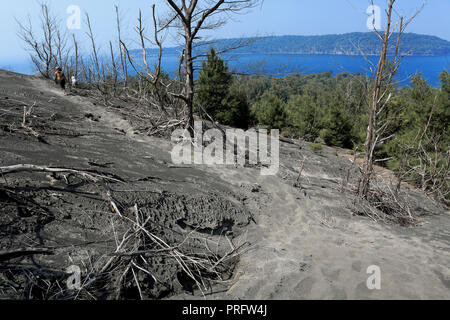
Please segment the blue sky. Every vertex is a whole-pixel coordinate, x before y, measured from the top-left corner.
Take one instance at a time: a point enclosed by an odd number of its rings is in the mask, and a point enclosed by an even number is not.
[[[261,35],[312,35],[342,33],[360,31],[368,31],[366,26],[367,16],[366,11],[370,0],[265,0],[263,6],[254,9],[247,14],[237,16],[226,25],[214,33],[214,37],[221,38]],[[166,9],[165,0],[47,0],[54,12],[59,15],[64,22],[70,16],[65,12],[70,5],[76,5],[90,14],[94,30],[99,43],[105,48],[109,40],[114,38],[115,26],[115,17],[114,4],[118,4],[122,12],[124,35],[130,43],[135,37],[132,29],[137,16],[138,9],[142,8],[145,17],[150,25],[151,19],[151,5],[155,3],[160,13],[164,14]],[[33,23],[38,24],[38,2],[34,0],[16,0],[12,1],[2,1],[0,16],[0,40],[2,44],[0,51],[0,65],[24,60],[28,57],[21,42],[16,35],[18,29],[14,19],[25,20],[29,14]],[[439,36],[450,41],[450,28],[448,24],[448,15],[450,11],[450,0],[429,0],[423,11],[409,27],[406,31]],[[401,15],[409,16],[415,12],[422,4],[424,0],[397,0],[397,10]],[[83,24],[81,29],[74,32],[80,39],[85,39],[86,28]],[[176,44],[172,36],[167,36],[165,46],[170,46]],[[385,8],[387,0],[374,0],[375,4]]]

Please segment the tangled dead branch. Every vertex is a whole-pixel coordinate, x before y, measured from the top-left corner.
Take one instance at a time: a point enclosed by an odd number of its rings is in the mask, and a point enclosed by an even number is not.
[[[109,192],[108,196],[112,210],[116,215],[115,223],[125,223],[128,227],[127,231],[122,235],[121,240],[116,240],[116,250],[101,259],[108,259],[103,263],[99,264],[98,268],[89,272],[85,281],[76,296],[80,295],[102,280],[108,279],[116,283],[115,290],[115,298],[119,299],[133,289],[139,299],[154,298],[154,287],[165,281],[154,274],[153,267],[156,261],[165,261],[165,263],[178,266],[174,271],[181,285],[186,289],[186,282],[190,282],[191,286],[188,290],[198,289],[204,295],[214,282],[226,283],[232,272],[232,264],[248,244],[244,242],[235,246],[227,237],[229,248],[222,254],[211,248],[213,241],[210,239],[198,237],[195,230],[186,235],[183,240],[177,243],[170,243],[164,239],[164,235],[152,221],[152,216],[146,217],[136,204],[127,210],[121,210],[122,206],[116,202]],[[203,243],[196,251],[192,249],[192,242]]]
[[[398,224],[402,226],[418,226],[422,222],[413,213],[412,209],[409,204],[406,195],[397,189],[396,186],[381,182],[374,179],[371,187],[365,200],[356,197],[354,201],[354,213],[358,215],[366,216],[378,222],[391,223]]]
[[[20,164],[14,166],[0,167],[0,173],[6,175],[19,172],[43,172],[76,174],[84,179],[94,182],[103,190],[102,194],[110,209],[109,213],[105,212],[111,219],[111,233],[114,237],[109,243],[115,243],[115,250],[96,256],[89,256],[88,261],[81,260],[83,267],[81,288],[69,290],[66,284],[69,274],[64,271],[51,272],[45,275],[40,272],[45,268],[30,269],[26,264],[14,264],[14,259],[39,254],[52,254],[52,250],[33,248],[29,250],[21,249],[0,252],[0,260],[7,259],[8,263],[2,266],[0,277],[12,272],[11,281],[26,283],[25,287],[16,286],[16,290],[23,290],[22,296],[26,299],[98,299],[100,292],[106,292],[109,298],[128,298],[146,299],[159,298],[170,292],[183,289],[193,293],[196,289],[204,295],[215,283],[228,284],[238,257],[247,247],[247,243],[243,240],[235,244],[225,235],[210,237],[205,236],[195,230],[183,234],[167,229],[155,222],[152,214],[140,209],[137,204],[131,207],[119,202],[109,184],[123,181],[103,174],[71,169],[49,167],[26,164]],[[179,280],[180,289],[171,287],[175,283],[173,279]],[[161,275],[161,263],[167,271]]]

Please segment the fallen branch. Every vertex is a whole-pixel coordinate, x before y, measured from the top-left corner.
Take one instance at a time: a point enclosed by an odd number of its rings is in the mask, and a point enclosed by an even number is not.
[[[294,187],[301,187],[301,183],[300,182],[302,173],[304,168],[305,161],[304,157],[301,161],[301,164],[299,169],[299,173],[295,183],[294,182]]]
[[[4,251],[0,251],[0,261],[4,261],[7,260],[24,256],[34,255],[38,254],[51,255],[55,253],[51,250],[42,248],[19,248],[21,249],[8,250]]]
[[[108,180],[116,182],[122,182],[120,180],[102,175],[94,173],[72,169],[62,168],[55,168],[43,166],[28,164],[19,164],[10,166],[0,167],[0,173],[5,174],[21,172],[38,172],[61,173],[66,172],[70,173],[77,174],[94,181],[104,180]]]

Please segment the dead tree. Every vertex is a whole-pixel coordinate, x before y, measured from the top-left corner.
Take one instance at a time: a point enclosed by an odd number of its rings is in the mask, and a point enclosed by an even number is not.
[[[71,71],[77,80],[78,79],[79,71],[79,50],[78,43],[76,39],[74,34],[72,35],[73,39],[74,57],[73,56],[74,62],[73,60]]]
[[[16,20],[19,27],[18,35],[25,43],[30,53],[31,58],[39,73],[46,78],[50,78],[52,69],[56,65],[55,48],[55,39],[58,29],[57,19],[51,14],[50,9],[46,4],[42,3],[40,6],[40,35],[36,34],[33,28],[30,18],[28,16],[28,22],[25,26],[20,21]]]
[[[254,6],[261,1],[255,0],[239,0],[235,1],[215,0],[191,0],[188,2],[184,0],[179,1],[171,0],[166,0],[169,7],[173,10],[173,15],[168,19],[171,26],[180,30],[183,37],[184,47],[184,56],[181,58],[184,63],[184,90],[180,93],[172,93],[173,96],[184,101],[184,107],[186,127],[192,133],[194,129],[194,120],[193,116],[194,96],[195,92],[194,87],[194,58],[193,48],[194,42],[200,38],[199,33],[203,30],[210,30],[218,28],[226,23],[226,14],[237,13]]]
[[[94,68],[89,67],[89,71],[92,76],[97,89],[98,89],[103,96],[106,102],[107,90],[105,84],[106,77],[105,74],[105,68],[104,64],[100,65],[100,61],[98,53],[98,48],[95,41],[95,37],[93,32],[90,18],[88,13],[86,13],[86,20],[85,20],[88,31],[86,34],[91,42],[92,54],[91,52],[92,67]]]
[[[110,42],[110,52],[111,56],[112,74],[112,78],[113,84],[112,82],[113,89],[113,93],[115,97],[116,94],[117,85],[118,79],[118,73],[116,61],[115,59],[113,45],[111,41]]]
[[[115,8],[116,12],[116,21],[117,29],[118,43],[120,55],[120,59],[122,76],[123,84],[124,88],[126,88],[128,84],[128,74],[126,58],[124,53],[124,49],[122,45],[121,28],[121,21],[119,12],[119,8],[116,4]]]
[[[389,123],[388,119],[382,124],[378,121],[387,109],[392,96],[391,85],[394,77],[398,70],[400,61],[400,42],[402,34],[409,23],[419,14],[423,7],[416,12],[405,24],[404,19],[401,15],[396,25],[392,27],[395,0],[389,0],[387,12],[387,24],[383,36],[374,27],[374,31],[378,36],[382,42],[382,47],[373,86],[372,95],[369,108],[369,120],[364,147],[364,162],[361,170],[362,176],[359,186],[358,191],[360,197],[366,198],[369,192],[370,184],[374,169],[374,154],[376,146],[381,143],[392,137],[382,137],[387,130]],[[397,29],[397,36],[392,64],[388,70],[386,70],[387,56],[388,54],[390,41]]]
[[[156,17],[155,12],[155,5],[152,6],[152,11],[154,30],[154,42],[158,47],[159,51],[157,61],[157,62],[153,71],[150,67],[147,58],[147,49],[146,45],[145,40],[150,40],[144,35],[145,28],[144,30],[141,10],[139,10],[138,25],[136,28],[136,30],[139,35],[140,42],[142,51],[143,63],[144,64],[143,68],[146,73],[147,77],[149,77],[152,84],[154,87],[158,83],[161,72],[162,47],[161,39],[159,37],[159,33],[157,25]]]
[[[61,28],[57,28],[56,30],[56,34],[54,43],[55,49],[55,56],[56,64],[65,70],[67,70],[69,57],[70,55],[70,49],[68,46],[68,36],[66,32],[62,31],[61,32]]]
[[[157,107],[160,112],[167,116],[166,104],[174,105],[176,104],[167,102],[167,88],[171,85],[171,81],[164,81],[161,79],[162,71],[162,57],[163,47],[162,45],[163,37],[159,34],[167,28],[160,28],[161,23],[156,16],[156,8],[154,4],[152,8],[153,32],[151,37],[147,35],[145,28],[141,10],[139,10],[139,14],[135,30],[139,38],[139,42],[142,56],[140,59],[136,59],[131,56],[126,44],[121,39],[120,42],[124,55],[125,63],[129,63],[137,75],[139,90],[138,95],[141,100],[153,107]],[[156,60],[152,67],[149,61],[149,56],[147,43],[151,43],[152,45],[157,47],[158,52],[156,55]]]
[[[91,43],[92,53],[92,59],[94,66],[94,75],[98,77],[98,80],[102,79],[101,78],[101,73],[97,50],[98,51],[95,41],[95,38],[92,29],[90,18],[88,13],[86,13],[86,24],[88,28],[88,32],[86,33]]]

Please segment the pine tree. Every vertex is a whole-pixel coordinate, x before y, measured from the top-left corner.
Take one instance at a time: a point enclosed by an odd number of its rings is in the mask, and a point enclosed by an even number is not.
[[[268,94],[263,96],[261,100],[253,105],[252,110],[253,116],[257,119],[258,123],[266,126],[270,129],[283,129],[286,125],[286,108],[285,103],[274,94]]]
[[[239,88],[233,85],[233,79],[226,63],[218,56],[212,47],[206,61],[202,62],[202,67],[197,85],[197,98],[199,102],[210,116],[214,119],[225,125],[246,129],[249,122],[249,106],[246,94]]]
[[[223,106],[222,102],[224,98],[228,97],[232,80],[232,76],[228,69],[228,65],[218,56],[212,47],[206,61],[203,61],[197,85],[197,98],[199,102],[210,116],[211,116],[215,119],[217,114],[223,112]]]
[[[338,106],[331,106],[327,112],[327,114],[323,120],[323,125],[321,125],[325,128],[321,130],[320,135],[327,145],[336,146],[347,148],[352,148],[352,138],[351,134],[352,130],[352,123],[350,118],[345,112],[342,107]]]
[[[318,137],[321,128],[320,123],[322,115],[319,109],[311,97],[307,95],[292,95],[289,100],[287,106],[288,124],[296,129],[297,133],[304,139],[308,141],[314,141]]]

